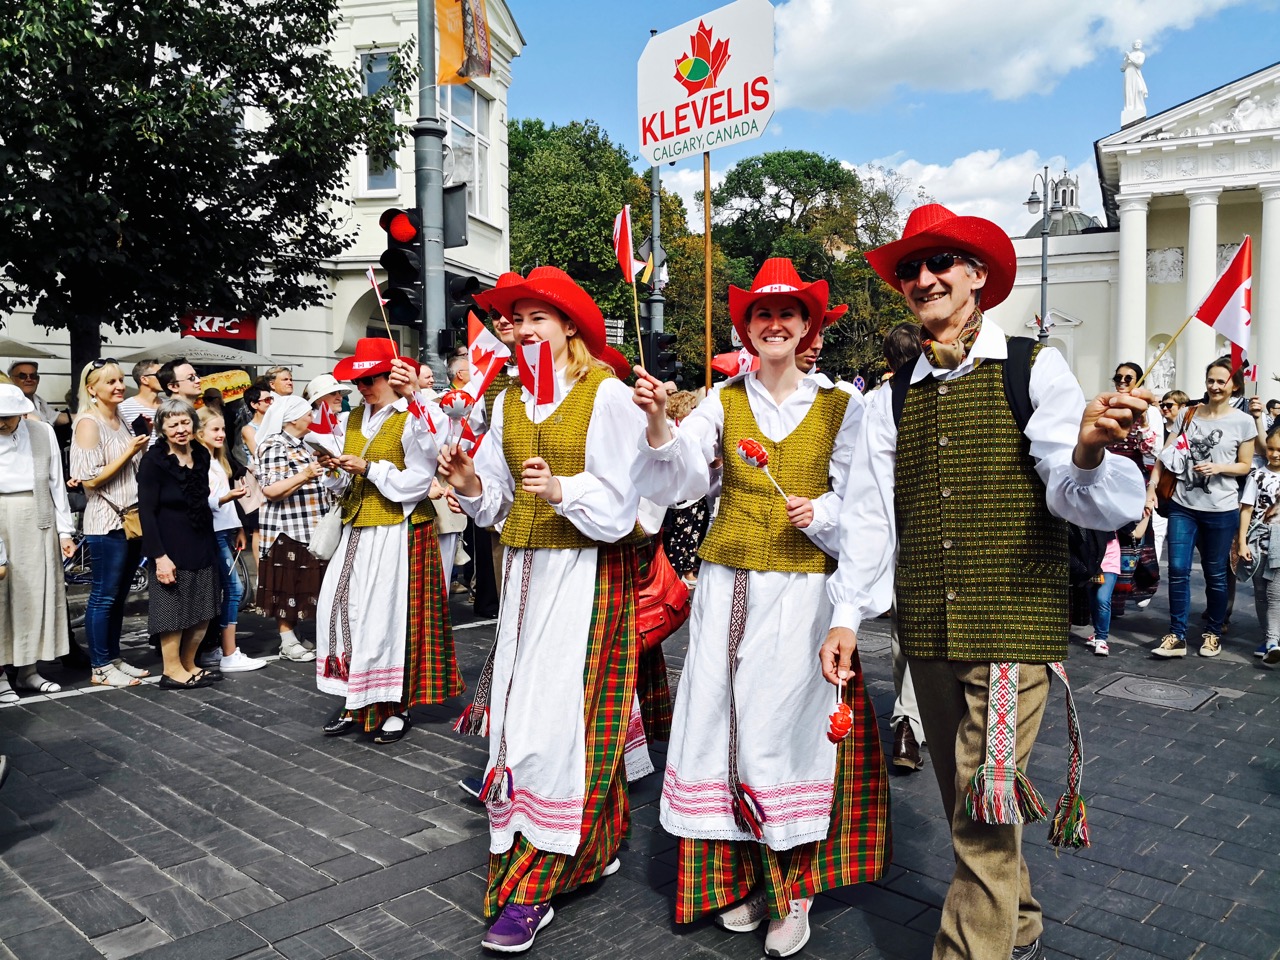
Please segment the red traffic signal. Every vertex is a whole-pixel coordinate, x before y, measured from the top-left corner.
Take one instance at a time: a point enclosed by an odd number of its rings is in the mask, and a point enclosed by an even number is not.
[[[411,244],[420,241],[421,227],[417,209],[405,210],[390,208],[382,213],[379,223],[380,227],[386,231],[391,239],[402,244]]]

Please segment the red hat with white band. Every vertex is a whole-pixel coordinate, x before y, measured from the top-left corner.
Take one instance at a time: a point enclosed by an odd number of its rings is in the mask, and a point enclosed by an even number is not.
[[[333,376],[339,380],[350,381],[355,379],[389,373],[398,354],[394,343],[386,338],[360,338],[357,343],[355,355],[338,361],[333,371]]]
[[[797,346],[797,353],[806,350],[825,324],[829,292],[827,283],[824,279],[806,283],[802,281],[791,260],[786,258],[770,258],[764,262],[756,276],[751,289],[746,291],[731,284],[728,291],[728,303],[730,316],[739,337],[746,349],[754,355],[758,352],[748,336],[748,323],[752,306],[758,300],[766,296],[778,294],[793,297],[803,305],[811,322],[808,331]]]

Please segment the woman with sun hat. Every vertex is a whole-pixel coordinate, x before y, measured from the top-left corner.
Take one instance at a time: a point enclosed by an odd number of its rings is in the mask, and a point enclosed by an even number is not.
[[[827,312],[828,289],[825,281],[803,282],[789,260],[774,257],[763,264],[750,291],[729,287],[729,313],[743,343],[760,365],[721,384],[673,433],[666,416],[666,392],[647,374],[636,383],[635,401],[648,415],[647,441],[633,476],[641,494],[663,504],[698,498],[711,487],[711,462],[724,458],[720,509],[698,551],[702,561],[690,624],[690,643],[676,704],[660,809],[662,826],[679,838],[675,919],[683,924],[718,910],[717,924],[735,933],[756,930],[767,918],[766,954],[785,957],[799,951],[809,938],[808,911],[816,892],[880,877],[888,864],[887,781],[873,711],[858,670],[840,695],[852,733],[833,746],[828,717],[837,704],[815,661],[831,616],[825,586],[838,552],[839,513],[863,410],[863,400],[804,374],[795,361],[816,338]]]
[[[503,520],[505,586],[496,643],[459,729],[477,734],[489,730],[489,758],[481,798],[488,807],[491,838],[485,916],[498,916],[481,945],[497,952],[522,952],[554,915],[550,899],[617,870],[615,855],[629,825],[624,746],[635,686],[637,655],[634,616],[638,498],[630,478],[643,422],[619,377],[630,373],[625,358],[606,344],[603,316],[591,297],[560,269],[539,266],[528,275],[506,274],[476,302],[512,319],[523,376],[492,403],[490,427],[474,458],[446,449],[440,463],[464,510],[482,526]]]

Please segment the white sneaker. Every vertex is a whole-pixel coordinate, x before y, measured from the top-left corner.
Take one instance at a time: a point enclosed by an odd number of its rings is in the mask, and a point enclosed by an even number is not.
[[[1084,642],[1085,646],[1092,650],[1095,646],[1097,641],[1094,634],[1091,634]]]
[[[716,915],[715,922],[724,929],[730,932],[750,932],[756,930],[768,915],[768,908],[765,891],[761,888],[753,892],[746,898]]]
[[[255,671],[268,665],[265,660],[249,657],[238,648],[230,655],[220,657],[220,668],[223,673]]]
[[[295,640],[291,642],[282,642],[280,650],[280,656],[285,659],[298,662],[307,662],[316,660],[316,655],[313,650],[309,650],[299,641]]]
[[[602,878],[611,876],[619,872],[621,867],[620,860],[615,857],[606,865],[602,871]]]
[[[770,921],[765,940],[765,954],[771,957],[788,957],[800,951],[810,938],[809,913],[814,898],[810,897],[790,901],[790,911],[787,917]]]
[[[1093,653],[1097,656],[1105,657],[1109,655],[1109,646],[1106,640],[1096,641],[1092,644]]]

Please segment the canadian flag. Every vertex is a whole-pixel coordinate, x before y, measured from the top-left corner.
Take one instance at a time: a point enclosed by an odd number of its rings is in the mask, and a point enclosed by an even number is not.
[[[1186,452],[1190,449],[1189,442],[1184,430],[1179,435],[1175,443],[1175,450]]]
[[[1232,344],[1231,352],[1233,369],[1240,369],[1248,349],[1251,318],[1251,238],[1246,235],[1230,262],[1194,313],[1197,318],[1214,329]]]
[[[511,356],[511,352],[480,320],[473,311],[468,318],[468,334],[470,377],[464,389],[477,401],[493,381]]]
[[[613,233],[613,242],[615,253],[625,281],[629,283],[634,283],[636,273],[646,267],[646,262],[635,260],[630,217],[630,207],[628,203],[615,218]]]
[[[1245,369],[1244,375],[1245,379],[1256,384],[1258,380],[1258,365],[1255,363]]]
[[[556,376],[550,342],[544,340],[531,343],[521,344],[517,354],[517,361],[521,383],[534,398],[536,406],[558,401],[561,395],[558,380]]]
[[[374,272],[374,268],[371,266],[367,268],[366,275],[370,282],[381,305],[384,306],[388,303],[388,300],[383,298]]]

